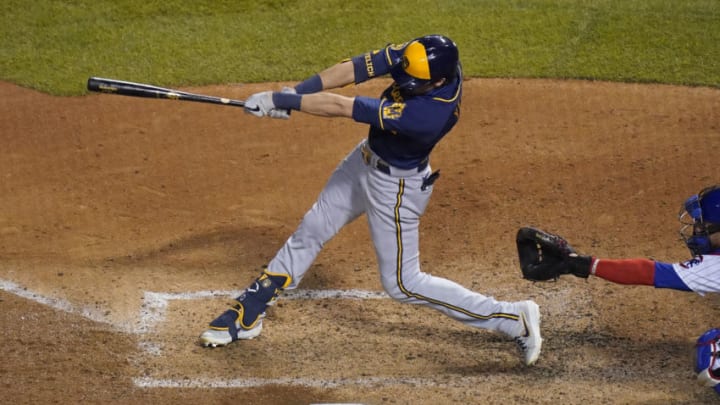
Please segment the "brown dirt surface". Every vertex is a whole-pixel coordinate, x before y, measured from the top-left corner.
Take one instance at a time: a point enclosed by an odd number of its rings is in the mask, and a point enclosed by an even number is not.
[[[535,299],[541,307],[545,342],[539,364],[525,368],[512,341],[489,331],[470,329],[432,311],[381,299],[287,299],[271,309],[260,338],[215,349],[199,348],[196,337],[222,309],[230,296],[248,285],[296,227],[338,162],[366,133],[366,127],[346,119],[327,119],[294,112],[290,120],[257,119],[231,107],[97,94],[70,98],[54,97],[0,82],[0,317],[4,344],[0,373],[0,399],[5,403],[256,403],[297,404],[349,402],[371,404],[509,403],[596,404],[703,404],[718,400],[712,390],[696,385],[692,365],[694,340],[715,325],[719,302],[716,296],[615,285],[603,280],[564,277],[557,282],[532,283],[521,280],[514,243],[516,228],[529,224],[562,234],[578,251],[603,257],[650,257],[673,263],[690,257],[677,236],[676,212],[686,197],[718,181],[718,159],[713,152],[720,146],[720,90],[708,88],[573,81],[473,79],[466,81],[460,123],[437,147],[431,163],[443,171],[421,226],[422,269],[502,300]],[[329,242],[300,287],[304,290],[381,290],[366,222],[362,217]],[[259,90],[280,89],[283,83],[184,88],[188,91],[241,99]],[[386,81],[341,90],[345,94],[378,95]]]

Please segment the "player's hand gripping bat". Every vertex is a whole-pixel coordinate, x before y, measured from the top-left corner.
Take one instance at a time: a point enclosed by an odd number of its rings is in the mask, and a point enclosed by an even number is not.
[[[96,77],[89,77],[86,88],[90,91],[129,96],[165,99],[189,101],[217,104],[239,107],[245,107],[245,101],[191,93],[146,84]]]

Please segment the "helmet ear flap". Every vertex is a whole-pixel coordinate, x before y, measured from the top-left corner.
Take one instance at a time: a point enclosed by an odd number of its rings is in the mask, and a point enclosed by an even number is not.
[[[408,74],[403,66],[403,61],[391,68],[391,75],[398,86],[402,91],[406,92],[411,93],[421,87],[430,82],[430,80],[425,80],[414,77]]]

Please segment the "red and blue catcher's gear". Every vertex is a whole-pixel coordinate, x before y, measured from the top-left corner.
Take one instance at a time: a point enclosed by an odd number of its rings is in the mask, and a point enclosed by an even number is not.
[[[698,338],[694,355],[694,370],[697,374],[698,381],[703,385],[711,387],[720,395],[720,329],[714,328],[707,331]]]
[[[710,292],[715,293],[720,292],[720,247],[712,244],[711,235],[720,231],[720,185],[715,185],[704,189],[686,200],[682,206],[679,216],[682,226],[680,233],[693,256],[690,260],[676,263],[669,263],[647,259],[597,260],[595,275],[604,279],[618,283],[636,285],[653,285],[657,288],[667,288],[684,291],[692,291],[702,294]]]
[[[688,198],[680,210],[679,219],[682,225],[680,233],[690,251],[695,255],[706,254],[714,250],[709,235],[720,231],[720,185],[715,185],[704,189],[699,193]],[[689,216],[690,221],[687,220]]]

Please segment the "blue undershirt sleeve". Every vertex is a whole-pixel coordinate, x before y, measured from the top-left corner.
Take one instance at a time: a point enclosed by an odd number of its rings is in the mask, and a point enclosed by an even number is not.
[[[654,284],[656,288],[666,288],[684,291],[692,291],[679,277],[671,264],[655,261],[655,271]]]

